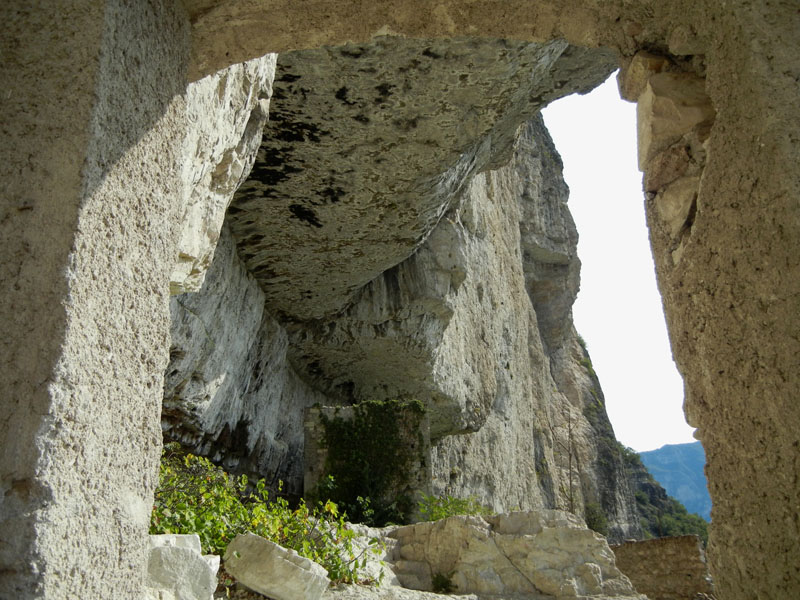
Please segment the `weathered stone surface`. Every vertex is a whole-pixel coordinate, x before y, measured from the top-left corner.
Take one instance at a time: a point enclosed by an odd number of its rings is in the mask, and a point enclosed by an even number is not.
[[[249,173],[262,137],[263,127],[267,119],[276,55],[272,54],[244,63],[233,65],[188,86],[186,92],[187,133],[184,138],[181,162],[185,212],[181,219],[181,228],[177,259],[170,278],[170,293],[175,294],[198,291],[209,268],[227,207],[235,191]]]
[[[408,257],[425,240],[474,173],[506,163],[519,125],[552,99],[577,91],[586,91],[608,76],[614,64],[611,54],[585,52],[560,41],[538,44],[482,39],[437,41],[384,37],[368,43],[282,54],[279,58],[269,121],[250,179],[237,191],[227,218],[246,265],[263,287],[272,310],[296,319],[318,318],[340,311],[366,283]]]
[[[621,97],[632,102],[636,102],[644,91],[651,76],[668,68],[669,62],[667,58],[647,51],[641,51],[636,53],[618,73],[618,84]]]
[[[714,591],[708,571],[704,551],[700,539],[695,536],[680,536],[641,541],[629,542],[611,547],[616,557],[616,564],[631,580],[638,591],[644,594],[651,600],[676,600],[693,599],[702,594],[713,596]]]
[[[0,411],[0,598],[141,598],[146,561],[146,538],[161,442],[158,417],[169,327],[168,298],[169,276],[175,256],[182,189],[178,167],[185,128],[183,96],[190,27],[181,8],[170,3],[68,2],[47,6],[15,1],[0,3],[0,67],[5,90],[0,105],[2,199],[0,203],[0,236],[3,256],[0,273],[0,378],[3,395]]]
[[[199,293],[173,296],[169,304],[172,316],[170,360],[165,376],[162,424],[166,436],[180,442],[195,452],[209,456],[235,472],[247,472],[260,476],[269,475],[271,487],[284,482],[284,492],[296,495],[302,494],[303,462],[303,408],[326,399],[301,380],[286,360],[288,341],[285,331],[264,308],[264,296],[256,283],[243,267],[227,230],[223,229],[212,266]]]
[[[706,93],[704,79],[689,73],[667,73],[656,73],[648,79],[644,90],[639,96],[637,106],[637,121],[639,152],[639,168],[645,171],[649,161],[654,155],[670,146],[695,128],[713,121],[715,113],[710,99]]]
[[[691,227],[691,223],[687,222],[696,210],[696,201],[700,180],[696,177],[685,177],[672,182],[657,194],[655,200],[656,209],[671,237],[676,238],[684,227]]]
[[[363,288],[352,305],[332,319],[290,324],[292,361],[316,387],[334,398],[364,400],[410,397],[426,402],[432,443],[430,487],[436,494],[471,495],[498,511],[514,508],[559,507],[582,511],[585,503],[601,504],[609,519],[611,535],[617,539],[641,535],[632,488],[625,485],[624,469],[615,446],[606,447],[613,434],[607,420],[598,383],[580,363],[587,360],[571,326],[571,306],[577,292],[579,263],[575,251],[577,236],[566,205],[567,191],[560,174],[560,161],[540,120],[524,125],[508,166],[476,176],[456,207],[448,212],[416,253]],[[319,458],[311,458],[307,466],[319,465]],[[606,486],[604,480],[620,482]]]
[[[174,599],[181,600],[211,600],[217,585],[216,575],[219,567],[219,555],[202,556],[200,540],[198,535],[165,535],[149,536],[149,553],[146,584],[148,597],[160,600]]]
[[[319,600],[330,583],[325,570],[321,565],[299,555],[292,550],[286,549],[259,536],[249,533],[239,535],[229,544],[224,557],[226,571],[242,584],[275,600]]]
[[[479,517],[452,517],[442,521],[421,523],[392,530],[388,535],[398,541],[394,558],[394,571],[403,587],[432,591],[434,575],[440,575],[449,578],[456,593],[472,593],[482,596],[512,595],[566,597],[608,596],[638,597],[631,583],[615,566],[613,554],[603,538],[585,527],[579,518],[559,510],[500,515],[483,519]]]

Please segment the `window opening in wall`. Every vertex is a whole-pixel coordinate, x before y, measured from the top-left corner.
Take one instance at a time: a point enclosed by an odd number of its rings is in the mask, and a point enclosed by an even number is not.
[[[564,163],[564,177],[570,189],[569,206],[579,233],[578,254],[582,262],[580,291],[573,309],[575,326],[586,342],[605,394],[608,414],[620,442],[638,451],[647,451],[669,444],[691,443],[693,430],[686,422],[683,412],[683,383],[672,358],[645,220],[642,176],[637,167],[636,106],[621,99],[613,76],[589,94],[568,96],[543,109],[544,120]]]

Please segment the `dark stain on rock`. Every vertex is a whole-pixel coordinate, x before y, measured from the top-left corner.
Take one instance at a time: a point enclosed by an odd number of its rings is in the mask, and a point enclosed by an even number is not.
[[[296,81],[300,79],[302,75],[298,75],[287,72],[282,72],[280,76],[275,81],[282,82],[291,83]]]
[[[351,106],[355,105],[356,103],[348,99],[348,88],[344,86],[336,90],[335,97],[346,105]]]
[[[374,101],[377,104],[379,104],[387,101],[389,97],[393,94],[392,89],[396,87],[395,85],[387,83],[383,83],[375,87],[375,89],[378,93],[378,95]]]
[[[327,187],[320,192],[321,196],[326,199],[327,203],[334,204],[338,202],[345,194],[345,190],[340,187]]]
[[[410,131],[418,126],[418,117],[406,119],[398,119],[392,122],[398,129],[404,132]]]
[[[321,228],[322,224],[317,217],[315,213],[312,209],[303,206],[299,204],[290,204],[289,209],[293,217],[310,224],[317,228]]]
[[[276,111],[265,129],[265,136],[271,134],[272,138],[289,143],[301,142],[308,141],[318,143],[322,136],[329,135],[329,132],[322,130],[313,123],[300,121],[293,121],[288,117],[292,116]]]
[[[234,429],[230,428],[229,424],[225,424],[216,441],[219,447],[228,449],[227,456],[242,457],[249,455],[248,437],[249,421],[244,419],[237,423]]]
[[[266,163],[256,162],[250,174],[250,178],[258,181],[268,186],[274,186],[281,182],[286,181],[291,175],[302,172],[303,170],[288,163],[277,166],[270,166]],[[266,196],[269,195],[265,193],[262,195]]]

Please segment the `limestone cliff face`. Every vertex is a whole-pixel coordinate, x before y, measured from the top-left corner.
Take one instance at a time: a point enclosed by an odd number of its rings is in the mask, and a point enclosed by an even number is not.
[[[165,377],[162,425],[165,435],[219,462],[236,472],[246,472],[269,479],[271,485],[282,479],[289,494],[301,494],[303,440],[302,435],[303,408],[326,399],[301,380],[287,361],[288,338],[285,331],[265,309],[263,293],[241,263],[228,230],[223,229],[211,267],[199,292],[173,296],[170,307],[172,315],[170,361]]]
[[[608,55],[590,55],[559,42],[542,45],[493,41],[443,42],[380,39],[369,44],[294,53],[279,57],[269,122],[251,174],[232,201],[213,264],[200,291],[173,298],[172,349],[165,390],[163,426],[167,435],[240,471],[254,472],[299,494],[302,487],[303,409],[313,404],[349,404],[367,400],[415,398],[427,406],[431,443],[428,490],[438,494],[471,495],[495,509],[563,508],[583,515],[587,507],[605,513],[612,538],[641,536],[634,497],[602,403],[602,392],[572,325],[571,307],[578,290],[580,263],[576,255],[577,234],[569,211],[559,158],[536,110],[551,99],[598,84],[611,69]]]

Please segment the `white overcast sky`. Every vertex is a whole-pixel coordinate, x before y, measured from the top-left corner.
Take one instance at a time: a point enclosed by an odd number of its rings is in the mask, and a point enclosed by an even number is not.
[[[653,450],[665,444],[693,442],[692,429],[686,423],[682,409],[683,384],[672,359],[645,222],[641,174],[637,169],[635,104],[620,100],[615,77],[611,76],[604,84],[585,96],[573,95],[555,102],[543,111],[544,119],[564,163],[564,175],[570,190],[569,205],[579,232],[578,255],[582,262],[580,291],[573,310],[576,327],[585,340],[605,395],[607,410],[618,440],[638,451]]]

